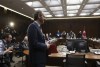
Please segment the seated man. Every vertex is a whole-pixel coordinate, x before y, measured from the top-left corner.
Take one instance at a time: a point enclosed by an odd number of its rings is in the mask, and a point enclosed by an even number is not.
[[[7,35],[6,33],[3,37],[3,40],[0,40],[0,53],[2,57],[3,63],[2,60],[0,65],[2,65],[0,67],[10,67],[10,57],[9,53],[13,52],[11,51],[13,48],[13,46],[8,45],[11,43],[12,37],[11,35],[7,33]]]

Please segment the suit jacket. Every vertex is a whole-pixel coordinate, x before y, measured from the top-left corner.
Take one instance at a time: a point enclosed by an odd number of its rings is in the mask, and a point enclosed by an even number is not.
[[[28,28],[28,33],[27,31],[28,35],[29,47],[29,53],[30,63],[34,64],[32,63],[39,64],[40,63],[45,64],[46,63],[47,53],[46,55],[47,48],[47,44],[46,46],[45,41],[43,33],[42,33],[40,28],[37,23],[34,22],[30,24]]]

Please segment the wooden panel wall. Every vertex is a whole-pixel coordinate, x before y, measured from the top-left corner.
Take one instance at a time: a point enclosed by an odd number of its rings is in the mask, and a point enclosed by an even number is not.
[[[62,32],[64,29],[67,33],[68,32],[71,30],[75,32],[77,35],[80,30],[82,31],[84,29],[84,25],[87,33],[88,38],[89,37],[100,37],[100,18],[96,18],[92,19],[94,18],[90,19],[89,18],[87,19],[61,19],[55,20],[57,19],[53,20],[46,20],[44,24],[42,26],[43,28],[43,32],[46,33],[52,33],[53,35],[58,31],[56,30],[60,30]],[[22,35],[23,37],[26,33],[27,28],[29,24],[33,22],[33,21],[27,18],[20,15],[7,10],[8,11],[3,10],[5,9],[0,7],[0,29],[4,28],[5,25],[6,27],[7,23],[8,25],[10,21],[14,21],[15,23],[15,27],[14,28],[19,34],[18,38],[20,39],[20,36],[22,39]]]
[[[43,29],[44,33],[52,33],[53,35],[58,31],[56,30],[60,30],[62,32],[64,29],[67,33],[68,32],[71,30],[75,32],[76,34],[76,36],[81,29],[82,32],[85,26],[86,33],[87,31],[87,36],[90,37],[100,37],[100,18],[93,18],[95,19],[91,18],[92,19],[87,18],[89,19],[65,19],[51,20],[46,20],[44,25],[43,23]]]

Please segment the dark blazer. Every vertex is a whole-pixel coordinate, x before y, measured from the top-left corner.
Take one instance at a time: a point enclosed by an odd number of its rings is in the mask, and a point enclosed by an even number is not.
[[[43,33],[42,33],[40,28],[37,24],[37,23],[34,22],[30,24],[28,28],[27,34],[28,34],[29,48],[29,53],[30,63],[34,64],[32,63],[39,64],[45,64],[46,63],[47,53],[46,55],[47,48],[47,44],[46,46],[45,41]]]

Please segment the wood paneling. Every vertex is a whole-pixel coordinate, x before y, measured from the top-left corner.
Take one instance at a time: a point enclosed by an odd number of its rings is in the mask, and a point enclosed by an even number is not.
[[[53,35],[58,31],[56,30],[60,30],[62,32],[64,29],[67,33],[68,32],[71,30],[75,32],[76,34],[76,36],[81,29],[82,32],[85,26],[86,33],[87,31],[87,36],[90,37],[100,37],[100,31],[99,33],[100,29],[99,31],[100,27],[100,19],[98,18],[93,18],[95,19],[91,18],[87,18],[89,19],[65,19],[51,20],[46,20],[44,25],[43,23],[43,29],[44,33],[52,33]]]
[[[55,20],[57,19],[53,20],[46,20],[44,24],[42,25],[43,29],[43,32],[46,33],[52,33],[54,36],[58,29],[59,30],[62,32],[64,29],[67,33],[68,32],[71,30],[75,32],[76,34],[76,36],[81,29],[81,32],[84,28],[85,25],[85,29],[87,33],[88,38],[89,37],[100,37],[100,31],[99,33],[100,29],[99,31],[100,27],[100,18],[96,18],[92,19],[94,18],[90,19],[89,18],[87,19],[61,19]],[[33,21],[29,19],[18,14],[14,13],[8,10],[6,12],[3,7],[2,9],[0,6],[0,29],[4,28],[4,26],[6,26],[11,21],[15,22],[15,27],[14,28],[18,33],[19,34],[18,38],[20,39],[20,37],[23,38],[21,36],[25,35],[27,30],[28,25],[33,22]]]

